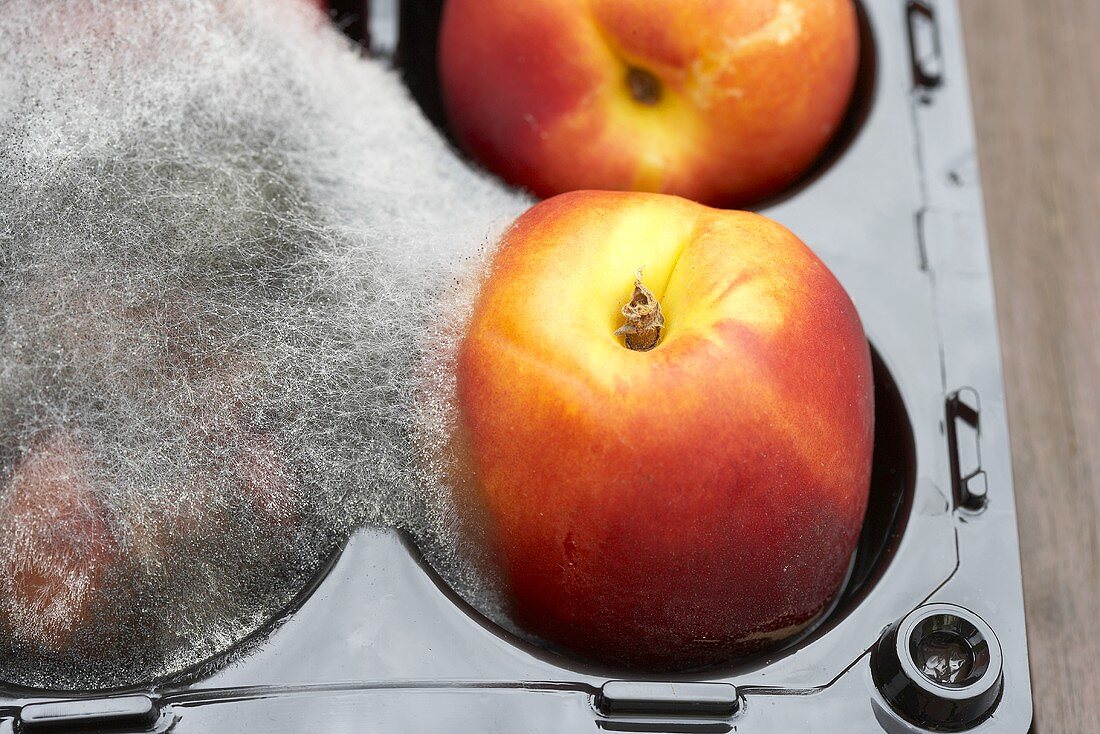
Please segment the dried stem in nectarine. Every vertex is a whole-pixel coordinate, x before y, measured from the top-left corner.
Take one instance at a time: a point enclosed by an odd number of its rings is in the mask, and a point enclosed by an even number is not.
[[[635,274],[634,290],[630,301],[624,305],[621,311],[627,323],[616,330],[615,334],[625,336],[626,346],[635,351],[648,351],[657,346],[664,323],[664,317],[656,296],[641,283],[641,270]]]

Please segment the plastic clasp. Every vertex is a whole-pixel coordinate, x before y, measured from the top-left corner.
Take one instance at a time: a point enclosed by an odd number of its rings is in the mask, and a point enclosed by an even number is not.
[[[926,729],[955,732],[973,728],[988,718],[999,703],[1004,688],[1002,651],[995,634],[988,624],[973,611],[953,604],[939,603],[919,607],[886,629],[872,651],[871,660],[872,675],[876,686],[894,711],[906,720]]]

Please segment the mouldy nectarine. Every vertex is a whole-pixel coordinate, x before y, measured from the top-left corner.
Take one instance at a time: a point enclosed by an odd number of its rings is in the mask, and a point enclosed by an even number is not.
[[[0,554],[0,624],[18,645],[30,645],[51,653],[64,652],[81,629],[96,621],[96,610],[103,605],[112,575],[116,574],[121,560],[119,546],[107,522],[106,508],[101,504],[92,483],[90,460],[81,445],[67,433],[57,432],[35,443],[16,466],[5,486],[0,486],[0,530],[5,538]]]

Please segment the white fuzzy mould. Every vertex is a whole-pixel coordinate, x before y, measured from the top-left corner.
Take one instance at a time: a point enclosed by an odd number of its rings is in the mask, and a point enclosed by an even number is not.
[[[447,564],[449,514],[416,446],[440,441],[449,428],[450,362],[491,241],[530,203],[462,163],[422,116],[393,71],[360,55],[307,4],[295,0],[130,2],[7,0],[0,5],[0,532],[19,539],[0,548],[0,637],[13,641],[0,656],[0,681],[57,688],[93,688],[153,680],[227,648],[288,603],[338,543],[364,522],[406,525]]]

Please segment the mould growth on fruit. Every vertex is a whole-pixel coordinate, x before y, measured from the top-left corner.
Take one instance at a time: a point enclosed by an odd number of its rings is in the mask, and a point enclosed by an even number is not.
[[[633,99],[641,104],[653,106],[661,100],[662,92],[660,81],[650,72],[636,67],[630,67],[627,72],[626,80],[628,88]]]
[[[431,328],[459,329],[469,315],[486,247],[530,202],[469,169],[430,127],[386,63],[360,57],[307,3],[254,0],[162,0],[153,12],[143,4],[4,0],[0,18],[0,523],[0,681],[21,686],[73,690],[142,686],[221,655],[297,602],[340,545],[361,526],[401,527],[467,597],[492,599],[459,555],[455,503],[418,446],[443,443],[452,425],[447,409],[456,339],[438,339]]]
[[[635,273],[634,289],[630,301],[623,306],[621,312],[627,322],[614,332],[618,336],[624,336],[627,347],[635,351],[649,351],[657,346],[664,323],[664,316],[656,296],[641,283],[641,269]]]

